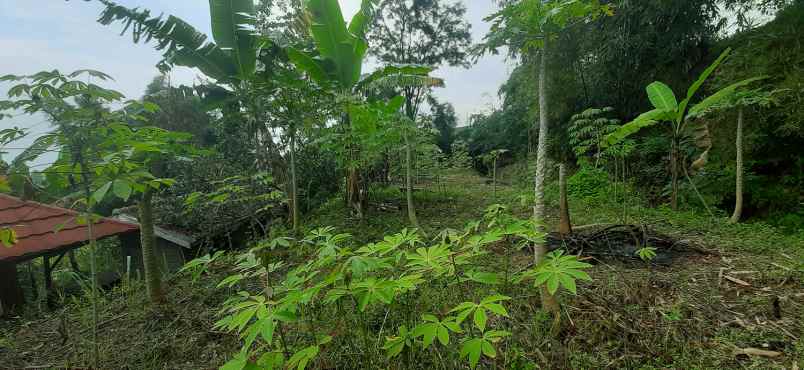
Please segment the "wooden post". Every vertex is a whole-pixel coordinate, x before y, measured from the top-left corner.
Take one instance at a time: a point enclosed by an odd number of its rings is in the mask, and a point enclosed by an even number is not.
[[[43,276],[44,274],[45,299],[48,307],[51,307],[53,302],[52,299],[52,266],[50,263],[50,256],[44,254],[43,259]]]
[[[23,306],[24,302],[24,296],[18,284],[17,275],[16,264],[11,262],[0,262],[0,315],[6,315],[15,309]]]

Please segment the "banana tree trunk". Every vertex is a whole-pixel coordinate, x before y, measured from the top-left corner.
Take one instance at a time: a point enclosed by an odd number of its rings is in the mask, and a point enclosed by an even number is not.
[[[559,176],[560,198],[560,215],[559,232],[562,236],[566,236],[572,233],[571,223],[568,203],[567,188],[566,169],[565,164],[561,163],[559,167]]]
[[[672,178],[671,183],[671,207],[673,211],[678,209],[679,176],[678,162],[679,160],[679,143],[677,137],[673,137],[672,142],[670,159],[671,173]]]
[[[738,223],[742,215],[743,203],[744,168],[743,159],[743,110],[741,106],[738,110],[738,115],[736,139],[736,181],[735,204],[734,212],[730,220],[731,223]]]
[[[537,150],[537,157],[534,190],[534,219],[538,225],[539,231],[545,232],[543,224],[545,221],[544,188],[547,166],[547,143],[549,122],[548,121],[548,102],[546,89],[548,45],[546,39],[541,52],[539,68],[538,98],[539,102],[539,126]],[[555,297],[547,291],[546,287],[542,286],[540,295],[543,309],[552,312],[554,316],[554,327],[559,326],[560,315],[560,311],[558,303]],[[546,245],[537,242],[534,246],[534,265],[539,265],[542,261],[547,252]]]
[[[346,180],[346,199],[347,207],[353,210],[359,219],[363,219],[364,215],[364,198],[362,192],[363,189],[360,176],[360,170],[357,164],[359,157],[359,149],[351,140],[347,144],[349,160],[351,162],[347,169]],[[351,124],[351,118],[348,113],[344,113],[341,118],[342,120],[342,125],[349,135],[352,129]]]
[[[290,160],[291,204],[291,211],[292,229],[294,232],[298,231],[299,223],[298,194],[297,196],[298,191],[296,171],[296,161],[295,157],[296,145],[296,134],[295,130],[291,130],[290,137],[290,154],[289,152]]]
[[[406,159],[405,163],[406,171],[406,192],[407,208],[409,220],[412,226],[418,229],[421,229],[417,217],[413,198],[412,159],[412,151],[407,132],[403,134],[404,136],[405,151]]]
[[[141,243],[144,272],[147,290],[150,298],[153,303],[160,303],[164,301],[164,297],[161,284],[161,278],[156,253],[156,240],[154,230],[153,212],[152,208],[153,188],[147,187],[143,194],[139,204],[139,218]]]

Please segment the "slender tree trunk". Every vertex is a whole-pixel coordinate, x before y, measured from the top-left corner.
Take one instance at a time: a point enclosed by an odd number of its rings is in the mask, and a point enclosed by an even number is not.
[[[566,167],[563,163],[559,165],[559,176],[560,198],[560,215],[559,232],[563,237],[572,233],[572,232],[568,201],[567,190]]]
[[[349,168],[347,175],[347,203],[355,212],[359,219],[363,219],[363,211],[361,195],[361,188],[359,170],[356,168]]]
[[[493,186],[493,196],[495,203],[497,199],[497,160],[495,157],[493,160],[493,176],[492,180]]]
[[[97,279],[96,252],[96,242],[94,232],[94,222],[91,211],[91,192],[90,188],[89,177],[86,171],[87,166],[84,162],[80,151],[76,157],[76,161],[80,166],[85,198],[87,206],[85,214],[90,251],[91,296],[92,318],[92,322],[93,368],[99,368],[100,358],[100,354],[98,338],[98,334]]]
[[[162,303],[164,300],[161,284],[161,278],[158,263],[156,256],[156,241],[154,229],[152,203],[153,189],[147,186],[139,203],[139,218],[141,243],[144,271],[147,289],[150,298],[153,303]]]
[[[534,220],[540,225],[538,230],[544,232],[545,213],[544,196],[544,190],[547,166],[547,143],[549,122],[548,121],[548,104],[546,88],[547,81],[547,67],[548,45],[546,40],[541,52],[539,68],[538,98],[539,102],[539,126],[534,191]],[[547,291],[546,287],[542,286],[541,291],[541,296],[542,308],[554,314],[554,327],[559,326],[560,314],[558,303],[554,296]],[[546,245],[537,242],[534,246],[534,265],[539,265],[542,261],[547,252]]]
[[[406,192],[407,208],[409,220],[412,226],[421,230],[417,217],[413,198],[412,169],[412,151],[407,132],[403,132],[403,136],[405,147],[405,153],[406,159],[405,163],[406,171]]]
[[[295,145],[296,139],[296,134],[295,130],[291,130],[290,141],[290,169],[291,191],[291,208],[292,230],[297,233],[299,225],[298,193],[296,170],[296,166],[295,153],[296,149]]]
[[[670,157],[671,173],[672,178],[671,183],[671,206],[672,210],[678,210],[679,176],[678,164],[679,158],[679,143],[677,137],[673,137],[672,142],[671,153]]]
[[[743,198],[744,175],[743,150],[743,109],[741,106],[738,110],[738,115],[736,139],[736,181],[735,204],[734,212],[730,220],[731,223],[737,223],[741,220],[744,199]]]

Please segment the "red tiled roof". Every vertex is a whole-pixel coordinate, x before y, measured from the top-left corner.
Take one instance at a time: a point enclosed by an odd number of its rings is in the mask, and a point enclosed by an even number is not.
[[[75,211],[30,201],[26,201],[0,193],[0,227],[10,227],[14,229],[18,239],[16,244],[10,248],[0,246],[0,261],[6,260],[10,261],[31,259],[51,251],[70,248],[89,240],[87,226],[78,224],[77,219],[80,215]],[[119,234],[134,232],[139,229],[138,225],[102,217],[94,223],[93,232],[95,238],[99,239]]]

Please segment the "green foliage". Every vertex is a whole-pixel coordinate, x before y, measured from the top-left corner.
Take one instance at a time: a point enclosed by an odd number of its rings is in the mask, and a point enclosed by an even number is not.
[[[545,42],[573,23],[586,19],[594,19],[602,15],[613,15],[613,7],[609,4],[601,4],[596,0],[553,0],[544,2],[516,1],[508,3],[499,11],[486,18],[487,21],[492,23],[490,31],[484,38],[485,42],[478,47],[480,52],[491,52],[496,53],[498,48],[505,46],[509,46],[509,52],[513,54],[526,53],[534,49],[539,49],[544,46]]]
[[[568,193],[574,196],[594,198],[606,194],[610,183],[608,176],[605,171],[589,167],[582,167],[567,180]]]
[[[578,161],[581,166],[593,164],[597,167],[603,156],[602,140],[605,136],[617,130],[621,123],[619,120],[606,117],[611,115],[615,110],[610,107],[606,107],[601,109],[590,108],[581,113],[572,116],[570,125],[567,129],[567,133],[569,138],[569,142]]]
[[[576,280],[584,280],[591,281],[591,277],[582,270],[592,266],[579,260],[577,256],[569,255],[564,255],[562,251],[555,251],[548,254],[542,264],[533,269],[523,273],[521,279],[534,279],[534,283],[537,287],[543,285],[545,286],[550,294],[555,294],[561,286],[573,294],[577,294]]]
[[[244,367],[268,353],[295,353],[285,366],[313,366],[325,342],[310,339],[331,337],[333,347],[356,341],[363,346],[378,335],[369,333],[368,318],[381,310],[396,311],[408,306],[408,299],[433,286],[456,284],[460,287],[497,287],[502,279],[496,274],[470,267],[489,253],[487,249],[504,239],[518,247],[540,239],[531,222],[511,216],[503,206],[489,207],[483,222],[470,223],[462,230],[446,230],[431,243],[424,241],[415,231],[407,230],[385,237],[379,242],[354,245],[350,234],[337,234],[331,226],[312,230],[301,240],[282,237],[267,240],[229,260],[236,264],[236,273],[221,280],[218,287],[239,292],[224,303],[221,318],[214,327],[239,334],[243,342],[242,352],[246,357],[234,357],[230,364]],[[419,351],[431,348],[450,348],[461,344],[460,358],[467,358],[473,368],[482,356],[492,358],[496,356],[498,343],[511,334],[496,328],[511,315],[503,303],[512,299],[502,294],[492,294],[478,300],[471,298],[455,306],[442,307],[445,317],[417,309],[409,312],[421,320],[396,321],[396,335],[387,336],[382,347],[390,360],[408,351]],[[543,273],[562,274],[557,279],[568,285],[566,275],[576,278],[589,277],[578,271],[586,265],[560,254],[551,258]],[[214,263],[227,261],[223,254],[191,261],[183,271],[199,276]],[[312,256],[291,266],[271,255],[286,248],[294,249],[303,248]],[[249,278],[266,283],[257,293],[241,289]],[[327,329],[343,325],[355,327],[348,334]],[[325,324],[319,321],[326,311],[338,318]],[[303,326],[309,333],[288,335]],[[284,333],[282,340],[276,340],[276,333]],[[252,359],[242,363],[238,358]]]
[[[497,353],[494,345],[512,334],[505,331],[487,331],[489,332],[484,332],[482,337],[468,339],[463,342],[460,354],[461,357],[466,357],[469,362],[470,368],[475,369],[482,355],[491,358],[496,358]]]
[[[17,241],[17,236],[15,230],[11,228],[7,228],[3,227],[5,228],[0,228],[0,244],[4,247],[11,248]]]
[[[196,68],[211,78],[222,83],[230,83],[248,78],[255,72],[257,54],[262,45],[246,26],[254,23],[254,9],[253,2],[249,0],[212,0],[209,6],[214,42],[207,41],[207,36],[179,18],[172,16],[165,18],[161,15],[153,18],[149,10],[131,9],[107,0],[102,0],[105,7],[97,21],[106,26],[118,21],[124,24],[122,34],[130,29],[134,43],[156,41],[156,50],[164,51],[163,58],[157,66],[163,71],[167,71],[174,65]]]
[[[505,317],[509,316],[507,311],[499,302],[512,299],[509,297],[500,295],[496,295],[485,298],[480,303],[464,302],[453,308],[449,313],[456,313],[456,322],[460,325],[472,314],[472,321],[475,327],[481,332],[485,332],[489,313],[493,313],[500,316]]]
[[[636,251],[636,255],[642,260],[646,262],[649,262],[653,260],[656,256],[656,248],[648,246],[646,246]]]
[[[469,154],[467,144],[461,140],[456,140],[451,146],[449,161],[450,168],[461,169],[466,169],[471,168],[472,164],[471,158]]]

